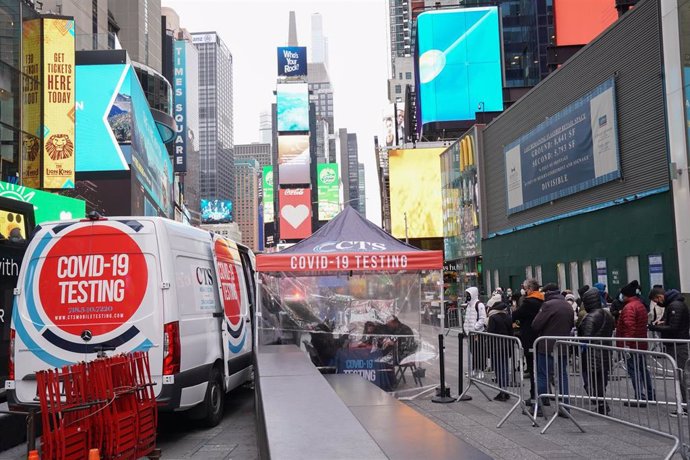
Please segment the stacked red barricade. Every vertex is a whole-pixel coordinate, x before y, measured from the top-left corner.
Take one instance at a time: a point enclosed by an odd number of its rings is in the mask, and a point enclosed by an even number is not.
[[[133,459],[146,456],[155,449],[157,410],[147,353],[137,352],[129,354],[100,359],[87,363],[80,363],[64,367],[60,370],[37,371],[37,388],[43,426],[42,445],[42,459],[85,459],[90,449],[98,448],[103,459]]]

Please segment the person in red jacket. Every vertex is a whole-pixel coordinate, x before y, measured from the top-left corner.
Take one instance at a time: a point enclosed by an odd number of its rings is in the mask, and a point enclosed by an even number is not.
[[[647,338],[647,311],[639,296],[641,292],[638,280],[633,280],[621,289],[621,300],[623,304],[617,326],[617,336],[623,338]],[[646,407],[644,400],[651,401],[656,400],[651,376],[646,363],[645,356],[633,353],[627,360],[627,369],[630,377],[637,401],[625,401],[624,405],[632,407]],[[647,342],[619,341],[618,346],[632,349],[647,350]]]

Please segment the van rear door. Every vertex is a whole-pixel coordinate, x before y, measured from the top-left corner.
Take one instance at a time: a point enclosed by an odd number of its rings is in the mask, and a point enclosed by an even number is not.
[[[152,376],[160,376],[162,365],[163,311],[162,285],[159,267],[159,253],[154,225],[150,220],[105,220],[50,224],[40,229],[33,238],[22,267],[16,300],[17,307],[13,316],[13,327],[16,331],[15,354],[16,394],[19,403],[34,401],[35,392],[34,373],[38,370],[94,359],[99,347],[116,347],[115,351],[107,354],[143,350],[149,350]],[[157,395],[161,387],[160,383],[154,387]]]
[[[226,370],[226,377],[234,374],[248,367],[251,363],[252,336],[251,325],[249,321],[249,305],[248,290],[237,245],[232,241],[215,234],[212,245],[220,298],[224,313],[223,340]]]

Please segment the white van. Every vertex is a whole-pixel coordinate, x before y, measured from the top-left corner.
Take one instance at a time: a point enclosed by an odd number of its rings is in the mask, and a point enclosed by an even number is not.
[[[255,301],[254,256],[249,249],[209,232],[158,217],[114,217],[45,224],[38,228],[30,243],[21,267],[15,297],[11,328],[10,375],[6,385],[11,406],[19,407],[36,403],[36,371],[94,359],[100,350],[110,350],[107,355],[147,349],[160,410],[181,411],[193,409],[192,415],[212,426],[222,420],[224,393],[250,380],[252,373],[253,338],[251,321]]]

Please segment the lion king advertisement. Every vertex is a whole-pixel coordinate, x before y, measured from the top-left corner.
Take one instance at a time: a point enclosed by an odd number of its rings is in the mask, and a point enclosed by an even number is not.
[[[59,189],[74,188],[75,172],[75,104],[74,100],[75,64],[75,51],[74,20],[58,18],[43,18],[44,41],[43,58],[43,91],[44,113],[42,182],[45,189]]]
[[[23,26],[22,69],[25,75],[22,87],[22,111],[24,132],[22,136],[22,183],[26,186],[34,188],[40,188],[40,157],[41,141],[40,137],[42,92],[40,83],[41,71],[41,46],[42,42],[41,31],[41,19],[25,20]]]

